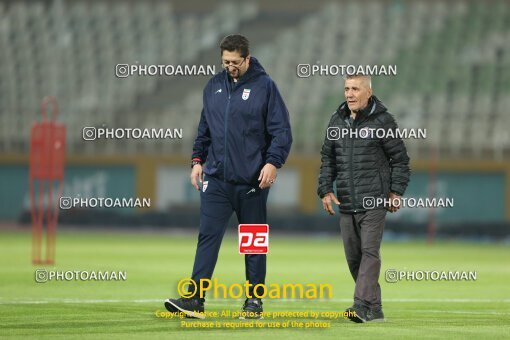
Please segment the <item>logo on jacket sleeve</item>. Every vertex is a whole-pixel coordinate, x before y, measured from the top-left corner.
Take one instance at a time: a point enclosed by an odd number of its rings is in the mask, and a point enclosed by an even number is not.
[[[244,89],[242,94],[242,98],[243,100],[247,100],[249,97],[251,90],[252,89]]]

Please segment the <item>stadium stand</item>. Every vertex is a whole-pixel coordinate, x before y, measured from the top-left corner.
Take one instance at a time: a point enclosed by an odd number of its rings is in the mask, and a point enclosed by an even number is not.
[[[288,106],[296,137],[293,152],[315,155],[321,144],[329,116],[343,99],[342,82],[339,77],[296,77],[297,64],[359,64],[398,65],[398,76],[374,78],[374,92],[386,103],[403,128],[427,128],[427,141],[408,140],[408,148],[417,157],[426,158],[431,147],[438,148],[441,157],[467,157],[501,159],[510,152],[510,138],[508,134],[510,98],[507,94],[510,83],[510,2],[495,0],[493,6],[470,0],[436,1],[426,4],[422,1],[364,1],[318,2],[314,11],[298,12],[294,18],[269,17],[256,1],[222,2],[210,12],[187,10],[178,14],[170,1],[125,2],[72,0],[0,2],[0,55],[2,59],[0,85],[0,152],[9,153],[28,151],[28,127],[39,115],[38,104],[48,94],[57,96],[63,114],[59,119],[68,126],[68,151],[81,154],[116,153],[128,154],[169,152],[188,154],[193,140],[201,106],[201,90],[207,78],[199,77],[189,83],[158,77],[115,78],[115,64],[123,63],[166,64],[213,64],[220,68],[216,44],[226,34],[240,31],[264,19],[274,23],[270,38],[252,37],[254,55],[258,57],[279,86]],[[81,133],[83,126],[103,126],[183,128],[183,143],[83,143]]]

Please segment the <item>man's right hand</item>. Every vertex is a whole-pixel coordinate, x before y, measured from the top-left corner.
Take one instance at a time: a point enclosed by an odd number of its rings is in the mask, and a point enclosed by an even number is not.
[[[202,165],[198,164],[195,164],[192,169],[190,177],[191,179],[191,184],[194,186],[196,190],[200,191],[200,188],[198,182],[199,180],[201,184],[203,181],[203,176]]]
[[[329,215],[335,215],[335,213],[333,209],[332,202],[333,202],[337,205],[341,204],[340,203],[334,194],[335,193],[327,193],[322,199],[323,206],[324,210],[328,212]]]

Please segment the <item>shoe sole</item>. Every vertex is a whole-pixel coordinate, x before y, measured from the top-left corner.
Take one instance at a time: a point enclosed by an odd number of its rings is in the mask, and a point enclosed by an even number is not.
[[[176,312],[175,310],[179,311],[183,313],[190,318],[205,319],[205,316],[203,312],[191,311],[186,310],[173,303],[170,299],[166,299],[168,300],[165,300],[165,307],[168,311],[172,312]]]

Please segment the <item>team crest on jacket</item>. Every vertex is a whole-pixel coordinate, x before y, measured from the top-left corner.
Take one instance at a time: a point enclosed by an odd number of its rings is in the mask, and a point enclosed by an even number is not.
[[[252,89],[244,89],[242,94],[242,98],[243,100],[247,100],[249,97],[251,90]]]
[[[208,186],[208,181],[205,181],[203,182],[202,191],[205,192]]]

